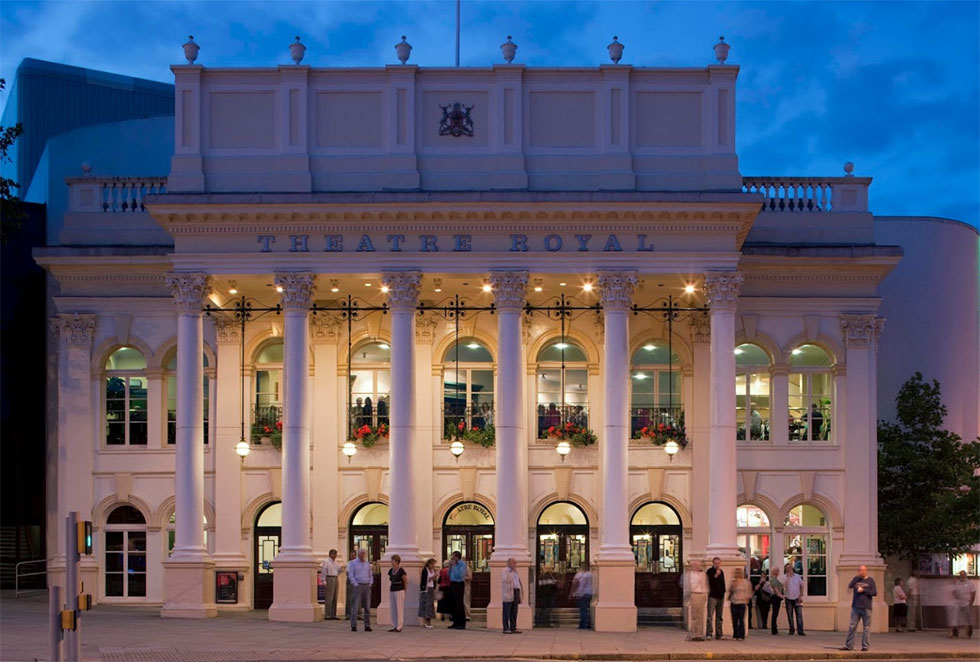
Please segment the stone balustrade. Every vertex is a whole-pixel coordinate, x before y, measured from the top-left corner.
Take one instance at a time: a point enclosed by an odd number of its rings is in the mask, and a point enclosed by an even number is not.
[[[743,193],[762,193],[764,197],[762,212],[822,213],[845,212],[868,212],[868,187],[872,178],[847,176],[839,177],[792,177],[748,176],[743,178]]]
[[[69,188],[69,211],[78,212],[127,213],[146,212],[142,202],[148,194],[166,193],[166,176],[159,177],[91,177],[65,178]]]

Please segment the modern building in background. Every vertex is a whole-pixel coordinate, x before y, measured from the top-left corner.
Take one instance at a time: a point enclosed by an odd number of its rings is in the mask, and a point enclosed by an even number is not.
[[[967,438],[977,435],[978,313],[976,229],[940,219],[873,217],[865,177],[742,176],[735,147],[736,66],[668,69],[616,65],[555,69],[506,64],[480,69],[428,69],[405,65],[360,69],[175,67],[174,123],[157,119],[82,129],[49,142],[48,197],[67,193],[65,211],[49,219],[48,246],[34,253],[49,275],[57,366],[49,408],[49,550],[52,581],[63,581],[64,543],[56,521],[76,509],[96,524],[95,554],[83,560],[83,579],[98,601],[161,605],[164,616],[210,616],[220,609],[268,608],[272,620],[313,620],[318,616],[316,563],[331,549],[367,548],[374,562],[398,552],[411,568],[459,549],[473,567],[473,606],[486,609],[489,628],[499,624],[499,585],[489,574],[514,556],[534,607],[564,607],[572,574],[587,559],[597,571],[596,628],[616,631],[680,613],[679,573],[688,559],[715,556],[754,575],[789,562],[804,576],[809,629],[846,627],[850,600],[845,584],[862,563],[881,581],[886,567],[877,553],[875,431],[877,417],[915,368],[942,381],[952,428]],[[941,326],[908,319],[930,300],[918,285],[962,277],[964,295]],[[904,258],[933,246],[950,246],[947,260],[921,260],[925,275],[902,271]],[[953,560],[977,573],[975,554]],[[141,152],[150,160],[161,169],[139,171]],[[887,609],[876,609],[876,629],[884,628]],[[886,344],[891,333],[917,347]],[[388,601],[374,596],[383,621]],[[938,357],[955,347],[958,361]]]

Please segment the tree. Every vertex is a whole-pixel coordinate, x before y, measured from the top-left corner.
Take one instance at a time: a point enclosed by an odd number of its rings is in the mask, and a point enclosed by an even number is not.
[[[917,371],[901,388],[896,397],[898,423],[878,421],[878,488],[879,546],[881,553],[915,561],[923,554],[936,553],[955,555],[966,551],[980,541],[980,524],[977,517],[978,499],[980,495],[980,438],[967,442],[942,427],[948,410],[942,403],[939,381],[926,382]]]
[[[19,230],[24,214],[19,198],[14,194],[14,189],[19,188],[18,184],[12,179],[0,177],[0,243],[5,244]],[[0,126],[0,162],[9,161],[8,151],[15,141],[23,132],[22,124],[18,122],[15,126],[5,127]],[[0,78],[0,92],[6,87],[5,79]]]

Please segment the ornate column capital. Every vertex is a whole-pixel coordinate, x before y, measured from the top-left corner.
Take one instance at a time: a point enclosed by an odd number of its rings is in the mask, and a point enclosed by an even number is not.
[[[884,326],[885,318],[878,318],[871,314],[852,314],[842,313],[840,317],[840,327],[846,348],[869,348],[873,342],[876,350],[877,343]]]
[[[57,331],[61,341],[64,345],[86,348],[91,348],[96,322],[96,314],[87,314],[70,313],[60,314],[51,318],[50,322],[53,330]]]
[[[308,272],[285,272],[275,274],[274,281],[275,285],[282,288],[281,297],[281,303],[284,310],[308,309],[312,306],[316,288],[316,275]]]
[[[690,335],[693,343],[710,343],[710,316],[705,312],[694,312],[691,316],[689,322]]]
[[[606,271],[600,270],[598,274],[597,283],[603,308],[606,311],[627,312],[632,305],[632,298],[637,282],[636,271],[632,270],[622,271]]]
[[[710,271],[705,273],[703,288],[709,308],[713,311],[720,310],[734,312],[737,306],[737,302],[744,277],[742,273],[737,271],[725,272],[716,272]]]
[[[314,344],[320,344],[335,343],[339,341],[341,334],[341,328],[342,324],[340,319],[332,315],[320,313],[312,316],[310,322],[312,337]]]
[[[206,299],[212,291],[209,274],[202,272],[170,272],[166,274],[166,285],[171,289],[174,299],[174,305],[179,314],[201,314]]]
[[[241,338],[241,327],[240,323],[234,320],[228,319],[215,318],[214,323],[216,335],[216,341],[218,345],[239,345]]]
[[[406,271],[386,272],[382,274],[382,285],[388,288],[388,304],[392,310],[413,310],[418,306],[421,278],[421,272],[414,270]]]
[[[495,299],[495,304],[498,310],[506,310],[511,311],[524,309],[528,280],[528,271],[491,271],[489,277]]]
[[[416,323],[416,339],[418,343],[432,345],[434,341],[439,322],[436,316],[430,313],[417,316]]]

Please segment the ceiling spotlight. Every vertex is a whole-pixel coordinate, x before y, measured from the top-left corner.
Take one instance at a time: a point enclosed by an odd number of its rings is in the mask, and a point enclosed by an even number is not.
[[[693,294],[695,291],[695,286],[692,284],[686,284],[684,288],[684,292],[687,294]]]
[[[339,279],[330,279],[331,290],[330,291],[334,293],[340,292],[339,291]]]
[[[232,287],[233,288],[229,289],[229,294],[230,294],[234,295],[238,293],[238,291],[236,288]]]
[[[536,286],[533,288],[534,292],[542,292],[543,290],[544,289],[540,286]]]
[[[384,285],[379,290],[383,293],[388,293],[389,291],[389,287]]]
[[[482,291],[485,292],[491,292],[492,290],[492,286],[488,283],[484,283],[482,286]]]
[[[558,284],[562,287],[564,287],[568,284],[565,282],[561,282]]]
[[[442,291],[442,288],[438,287],[436,288],[434,288],[434,292],[439,293],[443,292]]]
[[[282,286],[278,285],[275,288],[278,293],[282,293],[284,290]]]
[[[591,282],[587,281],[583,286],[583,290],[586,292],[590,292],[593,290],[593,286]]]
[[[340,292],[339,291],[339,287],[332,287],[330,291],[334,293]]]
[[[637,373],[634,375],[634,379],[641,380],[641,381],[647,379],[647,375],[644,373]]]
[[[467,345],[468,349],[480,349],[480,345],[479,344],[474,342]]]
[[[643,349],[647,351],[654,351],[656,348],[656,346],[652,344],[646,344],[648,345],[644,345]]]
[[[363,284],[365,285],[363,286],[367,287],[371,287],[373,285],[369,282],[367,282]]]

